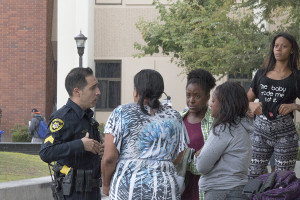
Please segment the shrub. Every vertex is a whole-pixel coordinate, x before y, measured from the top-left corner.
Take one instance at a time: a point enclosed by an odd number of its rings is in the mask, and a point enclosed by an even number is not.
[[[28,128],[29,127],[24,124],[17,124],[19,125],[15,125],[10,131],[10,132],[12,136],[12,142],[30,142],[32,137],[31,136],[28,129]]]

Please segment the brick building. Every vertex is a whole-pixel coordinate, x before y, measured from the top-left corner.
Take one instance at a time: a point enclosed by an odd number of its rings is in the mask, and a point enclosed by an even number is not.
[[[11,141],[10,130],[15,124],[27,124],[31,117],[31,108],[36,107],[48,118],[52,112],[56,101],[57,70],[55,44],[52,40],[52,28],[54,4],[54,0],[2,0],[0,6],[0,35],[1,39],[0,58],[0,106],[2,110],[2,117],[0,127],[5,132],[2,136],[2,141]]]

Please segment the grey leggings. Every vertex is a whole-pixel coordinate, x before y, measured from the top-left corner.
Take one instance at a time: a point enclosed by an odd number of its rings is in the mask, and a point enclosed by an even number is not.
[[[251,135],[253,155],[251,161],[249,169],[249,178],[255,178],[263,173],[274,151],[275,159],[275,170],[286,170],[293,171],[295,167],[296,160],[298,151],[298,137],[292,117],[289,115],[284,116],[280,115],[274,120],[270,121],[264,115],[260,115],[255,117],[254,124],[255,132]]]

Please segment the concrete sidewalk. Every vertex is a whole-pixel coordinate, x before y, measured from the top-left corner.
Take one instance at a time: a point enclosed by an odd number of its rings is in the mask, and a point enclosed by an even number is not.
[[[29,179],[14,181],[0,183],[0,199],[3,200],[20,200],[18,199],[27,200],[53,200],[52,193],[50,185],[51,181],[51,176],[46,176],[48,177],[44,177]],[[109,200],[109,197],[102,194],[101,198],[103,199],[101,200]]]

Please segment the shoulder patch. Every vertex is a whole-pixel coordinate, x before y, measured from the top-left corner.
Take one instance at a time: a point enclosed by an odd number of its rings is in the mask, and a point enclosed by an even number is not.
[[[64,125],[64,122],[60,119],[57,118],[53,120],[52,121],[50,125],[50,131],[53,132],[59,131]]]

